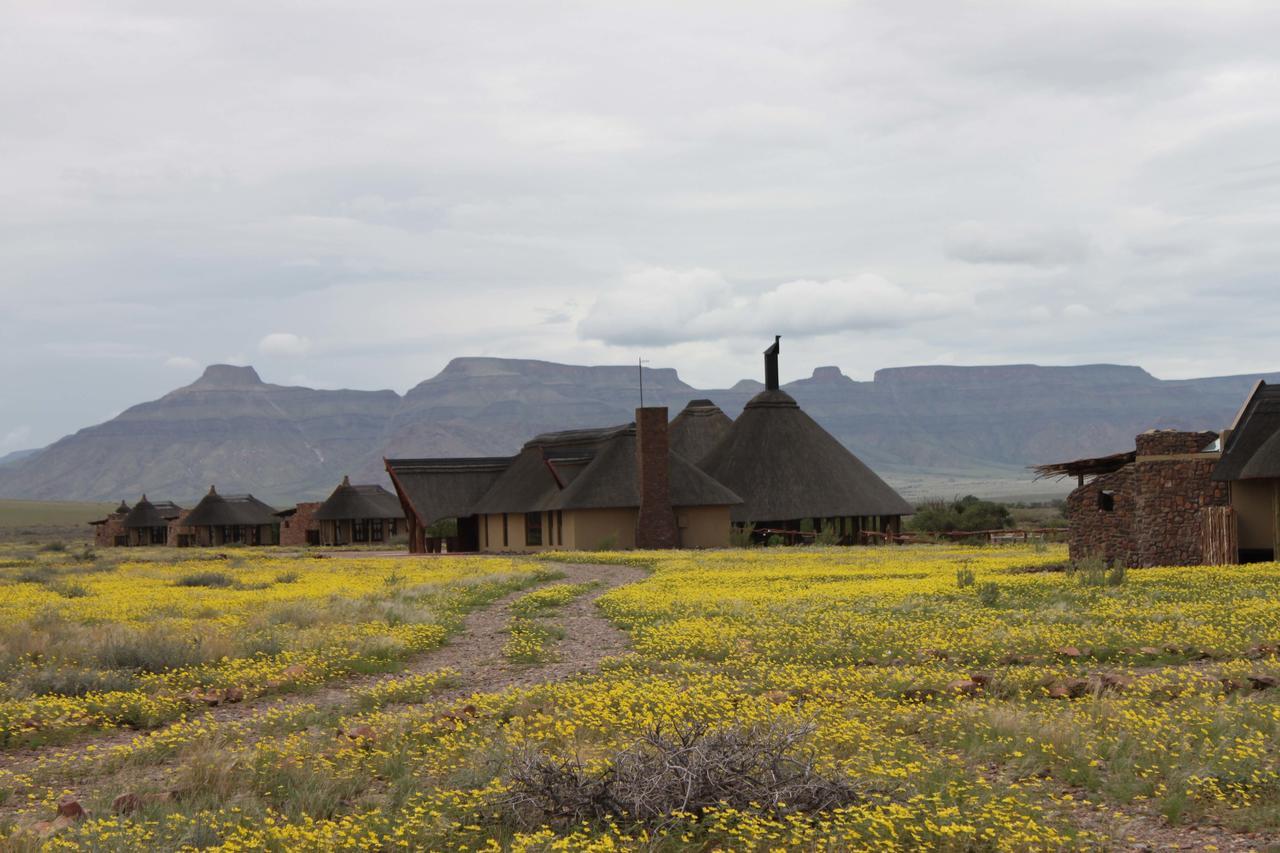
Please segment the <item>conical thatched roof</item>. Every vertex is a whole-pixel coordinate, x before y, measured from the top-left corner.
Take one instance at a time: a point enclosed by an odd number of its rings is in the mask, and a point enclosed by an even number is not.
[[[398,498],[379,485],[352,485],[347,477],[343,481],[316,511],[315,517],[319,520],[404,519],[404,512]]]
[[[278,523],[274,509],[251,495],[219,495],[212,486],[210,491],[183,520],[182,525],[186,527],[211,526],[270,526]]]
[[[125,518],[123,523],[125,528],[145,528],[166,527],[170,521],[181,513],[182,509],[171,502],[151,503],[144,494],[138,502]]]
[[[728,431],[733,422],[722,410],[708,399],[697,399],[689,402],[686,406],[671,422],[669,428],[669,439],[671,450],[688,460],[697,463],[703,458]]]
[[[744,503],[733,507],[730,515],[735,522],[785,521],[808,518],[909,515],[914,508],[859,459],[799,408],[794,399],[781,390],[771,389],[756,395],[713,449],[698,463],[706,473],[741,496]]]

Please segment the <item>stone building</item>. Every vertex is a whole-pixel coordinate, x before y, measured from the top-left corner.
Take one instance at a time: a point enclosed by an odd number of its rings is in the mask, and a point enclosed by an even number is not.
[[[1280,387],[1258,382],[1230,427],[1221,433],[1151,430],[1136,437],[1134,451],[1035,467],[1041,477],[1075,476],[1079,485],[1068,498],[1066,512],[1070,524],[1069,547],[1072,561],[1092,557],[1132,567],[1231,563],[1275,559],[1280,549]]]
[[[299,503],[291,508],[281,511],[276,514],[280,519],[280,546],[292,547],[316,546],[320,544],[320,530],[319,523],[315,518],[315,512],[323,502],[315,501]]]
[[[94,527],[94,546],[99,547],[112,547],[123,546],[127,544],[127,535],[124,525],[124,521],[131,508],[122,500],[119,506],[103,518],[88,523]]]

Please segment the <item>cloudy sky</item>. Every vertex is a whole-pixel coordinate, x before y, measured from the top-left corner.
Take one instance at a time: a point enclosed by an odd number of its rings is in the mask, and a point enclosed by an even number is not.
[[[629,363],[642,356],[704,388],[759,374],[759,353],[774,332],[784,334],[783,380],[831,363],[862,379],[883,365],[1132,362],[1168,378],[1280,369],[1280,280],[1280,7],[1273,3],[1133,2],[638,3],[424,2],[153,2],[0,0],[0,453],[39,445],[194,379],[207,362],[253,363],[268,382],[406,390],[458,355],[501,355],[592,363]]]

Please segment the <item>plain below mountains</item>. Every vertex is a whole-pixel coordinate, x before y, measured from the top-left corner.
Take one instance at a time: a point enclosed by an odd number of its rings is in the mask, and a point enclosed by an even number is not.
[[[253,368],[214,364],[195,382],[0,466],[0,497],[55,500],[133,500],[143,492],[160,499],[192,500],[215,483],[221,492],[249,492],[279,505],[326,495],[346,473],[363,482],[386,482],[382,457],[483,456],[515,453],[529,437],[544,431],[628,422],[638,401],[636,367],[577,366],[518,359],[457,358],[440,373],[401,396],[393,391],[320,390],[263,383]],[[816,420],[908,497],[965,493],[1007,495],[1033,492],[1027,465],[1131,449],[1135,434],[1152,427],[1221,429],[1226,426],[1256,379],[1280,380],[1277,374],[1162,381],[1137,367],[1106,365],[1055,367],[1011,365],[982,367],[929,366],[882,369],[867,383],[852,380],[835,367],[819,367],[811,377],[783,386]],[[678,409],[691,399],[710,398],[733,417],[762,386],[749,379],[723,390],[698,390],[682,382],[674,369],[644,369],[645,403]]]

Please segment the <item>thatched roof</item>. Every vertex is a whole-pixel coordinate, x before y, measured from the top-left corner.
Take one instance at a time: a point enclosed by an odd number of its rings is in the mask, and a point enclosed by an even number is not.
[[[628,424],[596,430],[575,430],[541,435],[526,444],[512,464],[477,503],[473,512],[487,514],[639,507],[639,495],[635,425]],[[669,457],[670,496],[673,507],[736,505],[742,499],[679,455],[673,452]]]
[[[384,462],[404,508],[412,511],[420,524],[427,526],[443,519],[465,517],[472,514],[476,502],[512,462],[512,457],[487,457],[483,458],[431,459],[385,459]]]
[[[671,450],[685,458],[696,463],[702,459],[730,428],[734,421],[709,399],[691,400],[686,406],[670,423],[669,439]]]
[[[858,458],[799,408],[794,399],[781,390],[766,390],[755,396],[713,449],[698,464],[706,473],[742,497],[743,503],[733,508],[730,515],[735,522],[783,521],[808,518],[909,515],[915,509]]]
[[[352,485],[346,476],[343,481],[315,512],[315,518],[319,520],[396,519],[404,518],[404,511],[398,498],[379,485]]]
[[[210,491],[182,521],[183,527],[220,526],[269,526],[278,523],[274,509],[251,495],[219,495],[212,486]]]
[[[1135,461],[1136,457],[1136,450],[1101,457],[1080,459],[1071,461],[1031,466],[1036,473],[1036,479],[1041,479],[1057,477],[1098,475],[1111,473]]]
[[[167,527],[170,521],[180,516],[183,510],[175,504],[168,501],[151,503],[144,493],[140,500],[126,516],[123,522],[125,528],[146,528]]]
[[[1222,455],[1213,472],[1213,479],[1220,481],[1280,478],[1280,385],[1269,385],[1260,380],[1237,416],[1224,444]]]

